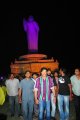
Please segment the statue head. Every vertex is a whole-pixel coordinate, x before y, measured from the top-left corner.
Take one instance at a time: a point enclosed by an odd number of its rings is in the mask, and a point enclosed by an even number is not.
[[[32,15],[28,17],[28,21],[34,21],[34,17]]]

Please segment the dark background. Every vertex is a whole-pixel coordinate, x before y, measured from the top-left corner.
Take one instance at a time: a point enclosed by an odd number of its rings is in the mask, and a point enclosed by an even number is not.
[[[5,75],[10,72],[10,66],[11,62],[14,62],[15,58],[17,58],[20,56],[28,53],[27,47],[26,34],[23,29],[23,24],[22,26],[23,18],[25,18],[27,19],[29,15],[33,15],[36,22],[37,21],[38,23],[40,28],[39,37],[39,53],[47,54],[49,59],[50,58],[53,57],[53,58],[58,60],[60,64],[60,66],[62,66],[66,68],[71,72],[77,65],[78,67],[80,63],[79,50],[79,45],[77,29],[77,23],[76,8],[75,3],[71,3],[65,0],[66,1],[64,1],[57,3],[57,2],[49,4],[47,3],[42,4],[36,3],[37,4],[24,3],[22,6],[18,5],[13,5],[13,8],[10,4],[9,8],[8,6],[3,6],[0,11],[0,73],[1,75],[5,74]]]

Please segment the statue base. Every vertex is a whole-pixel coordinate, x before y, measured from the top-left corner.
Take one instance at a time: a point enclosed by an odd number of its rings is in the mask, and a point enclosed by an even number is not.
[[[12,62],[10,66],[11,70],[11,73],[14,73],[15,75],[23,73],[27,70],[30,70],[33,74],[33,72],[40,73],[41,68],[43,67],[50,68],[53,72],[54,70],[59,68],[59,64],[57,60],[55,62],[53,58],[49,59],[47,59],[47,55],[43,54],[28,54],[26,55],[21,56],[20,55],[19,60],[15,60],[13,64]]]

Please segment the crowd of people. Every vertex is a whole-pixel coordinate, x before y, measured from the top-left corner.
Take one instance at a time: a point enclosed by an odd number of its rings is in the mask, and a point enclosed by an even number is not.
[[[9,100],[11,117],[12,117],[15,115],[19,116],[18,117],[22,116],[24,120],[32,120],[34,116],[40,120],[45,120],[43,119],[50,120],[56,120],[56,115],[57,109],[59,112],[59,119],[62,120],[69,120],[70,112],[70,101],[74,100],[74,104],[76,115],[76,120],[80,120],[80,108],[79,110],[80,104],[80,68],[76,68],[74,71],[74,75],[70,76],[69,77],[66,73],[66,69],[64,68],[57,69],[53,71],[44,67],[43,67],[38,75],[38,73],[31,73],[30,71],[26,71],[23,77],[22,75],[15,76],[11,73],[8,77],[5,82],[5,85],[7,89],[7,92]]]

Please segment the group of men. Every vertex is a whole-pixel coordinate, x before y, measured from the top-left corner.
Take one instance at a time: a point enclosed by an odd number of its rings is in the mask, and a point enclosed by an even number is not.
[[[75,70],[75,74],[70,77],[68,77],[66,73],[66,69],[62,68],[61,67],[59,71],[57,70],[55,70],[52,75],[50,70],[45,69],[47,68],[42,68],[40,74],[41,75],[37,75],[36,73],[33,73],[31,77],[31,71],[26,71],[25,74],[25,78],[20,80],[20,83],[19,80],[16,78],[15,78],[13,74],[10,74],[9,78],[10,79],[6,80],[6,85],[8,93],[11,113],[11,116],[14,116],[15,112],[17,115],[20,115],[20,104],[21,104],[23,119],[26,120],[32,120],[33,118],[33,109],[34,111],[34,112],[37,116],[39,120],[44,120],[45,116],[46,118],[46,120],[56,120],[56,105],[57,103],[59,112],[60,118],[59,116],[60,120],[69,120],[70,111],[69,103],[70,105],[70,100],[72,100],[73,95],[74,97],[74,102],[76,114],[76,120],[79,120],[80,118],[80,108],[79,110],[80,102],[80,68],[76,68]],[[16,111],[16,112],[14,110],[14,103],[15,101]]]

